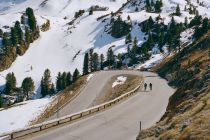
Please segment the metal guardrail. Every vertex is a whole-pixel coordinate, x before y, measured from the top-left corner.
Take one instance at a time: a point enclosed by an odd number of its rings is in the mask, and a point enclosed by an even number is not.
[[[97,106],[81,111],[77,113],[72,114],[56,119],[45,122],[22,129],[17,130],[7,133],[0,135],[0,138],[4,140],[9,140],[17,138],[30,134],[42,131],[43,130],[45,130],[54,126],[57,126],[66,123],[72,122],[74,121],[96,113],[106,109],[116,104],[121,101],[126,99],[134,94],[139,88],[143,86],[144,81],[142,80],[140,84],[134,89],[112,100]]]

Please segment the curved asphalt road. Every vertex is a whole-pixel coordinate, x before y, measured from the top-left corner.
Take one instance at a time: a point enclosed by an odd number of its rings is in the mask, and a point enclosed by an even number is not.
[[[168,86],[166,81],[153,73],[147,72],[127,71],[116,71],[112,72],[105,72],[99,73],[99,79],[97,79],[97,75],[91,80],[89,84],[93,85],[91,89],[94,92],[98,91],[99,86],[109,75],[122,74],[120,73],[130,74],[128,73],[137,74],[143,74],[147,83],[151,82],[153,85],[153,91],[139,91],[138,93],[127,100],[105,111],[73,123],[71,124],[65,125],[56,129],[50,129],[46,131],[32,134],[20,139],[41,140],[102,140],[135,140],[136,137],[139,131],[139,121],[141,120],[143,129],[150,127],[158,121],[165,112],[168,102],[169,97],[173,94],[175,90]],[[80,102],[82,105],[83,101],[88,106],[90,102],[85,100]],[[85,95],[88,101],[88,96],[93,96],[89,93]],[[81,107],[86,108],[85,104]],[[87,90],[88,86],[84,89]],[[79,95],[82,96],[82,94]]]
[[[142,76],[142,73],[138,72],[140,71],[122,70],[119,70],[115,71],[103,71],[95,73],[94,74],[92,78],[78,96],[68,104],[60,110],[59,111],[59,117],[60,117],[78,112],[82,110],[86,109],[95,105],[95,101],[99,96],[103,96],[104,92],[104,88],[107,83],[113,76],[121,75],[122,74],[137,75]],[[55,114],[48,119],[49,120],[51,120],[57,118],[57,114]]]

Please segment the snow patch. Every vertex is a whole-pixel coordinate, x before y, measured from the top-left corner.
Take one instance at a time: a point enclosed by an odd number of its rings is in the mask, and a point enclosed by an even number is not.
[[[88,81],[93,77],[93,74],[89,74],[87,78],[87,82]]]
[[[136,67],[136,69],[147,68],[151,68],[155,66],[155,65],[159,63],[164,59],[164,55],[162,54],[154,54],[156,55],[152,55],[149,60],[148,60],[144,63],[139,65],[139,66]]]
[[[117,78],[115,82],[113,82],[112,87],[113,88],[118,85],[120,85],[124,84],[127,79],[127,77],[121,76],[117,77]]]
[[[40,99],[27,101],[17,104],[13,107],[0,111],[1,120],[0,123],[0,136],[3,132],[4,133],[18,129],[24,128],[30,124],[30,121],[34,120],[37,117],[42,113],[47,106],[52,100],[52,98],[42,98],[44,99]]]

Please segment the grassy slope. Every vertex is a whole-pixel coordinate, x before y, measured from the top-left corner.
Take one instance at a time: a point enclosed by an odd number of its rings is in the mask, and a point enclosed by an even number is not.
[[[210,60],[209,56],[210,48],[210,30],[208,33],[188,47],[184,49],[178,54],[156,67],[155,71],[156,71],[163,77],[169,80],[169,84],[177,87],[177,90],[173,96],[171,97],[165,114],[159,122],[154,126],[149,129],[141,131],[136,139],[163,139],[161,140],[170,139],[210,139],[210,75]]]

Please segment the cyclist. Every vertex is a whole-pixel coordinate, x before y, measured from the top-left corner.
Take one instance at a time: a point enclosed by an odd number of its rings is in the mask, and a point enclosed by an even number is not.
[[[147,88],[147,84],[145,82],[144,87],[145,92]]]
[[[149,84],[150,90],[152,90],[152,83]]]

